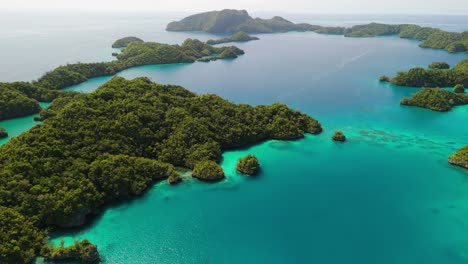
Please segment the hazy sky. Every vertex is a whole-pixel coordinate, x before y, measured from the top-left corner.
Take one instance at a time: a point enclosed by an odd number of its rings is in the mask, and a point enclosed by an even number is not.
[[[233,0],[158,0],[0,0],[0,10],[11,10],[54,11],[59,10],[82,11],[174,11],[194,12],[214,10],[227,8],[244,9],[251,11],[271,11],[336,14],[340,13],[357,14],[381,13],[400,14],[447,14],[468,15],[468,0]]]

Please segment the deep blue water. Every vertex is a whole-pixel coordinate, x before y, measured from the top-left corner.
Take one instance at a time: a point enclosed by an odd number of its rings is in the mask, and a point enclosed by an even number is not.
[[[307,33],[260,35],[261,40],[237,45],[247,54],[235,60],[188,64],[143,66],[123,71],[119,75],[128,78],[147,76],[156,82],[178,84],[198,93],[215,93],[237,103],[266,104],[281,101],[318,119],[324,126],[324,133],[293,142],[271,141],[246,149],[225,153],[222,165],[228,179],[215,185],[189,180],[175,187],[159,182],[144,196],[107,209],[86,227],[70,231],[52,233],[52,243],[57,243],[63,237],[68,245],[75,239],[87,238],[97,244],[105,263],[308,263],[413,264],[468,263],[468,171],[447,164],[447,156],[468,143],[468,107],[457,107],[445,114],[423,109],[399,106],[399,100],[418,90],[378,83],[378,77],[383,74],[390,75],[414,66],[424,66],[434,61],[445,61],[453,65],[468,55],[418,48],[418,42],[391,37],[356,39]],[[115,19],[98,19],[100,27],[94,31],[92,20],[84,24],[77,22],[72,31],[81,24],[83,32],[70,38],[58,37],[71,45],[57,44],[71,59],[66,61],[60,56],[44,59],[50,67],[61,57],[64,62],[110,59],[110,43],[118,36],[135,35],[147,40],[177,43],[188,37],[207,39],[213,37],[207,34],[173,33],[163,32],[167,17],[149,18],[126,17],[120,24],[113,24]],[[257,155],[262,165],[262,174],[255,178],[248,178],[237,174],[234,169],[237,159],[249,152]],[[15,75],[29,80],[43,73],[32,61]],[[110,78],[102,77],[69,89],[90,92]],[[355,21],[367,21],[368,17],[322,17],[324,24],[340,21],[347,25]],[[338,144],[329,140],[335,129],[343,130],[350,140],[344,144]],[[452,18],[445,20],[454,30],[466,25],[467,17]],[[441,24],[443,17],[418,17],[426,24]],[[406,22],[412,17],[386,17],[387,21]],[[0,79],[11,80],[12,76],[0,70]],[[45,32],[38,42],[55,33]],[[19,58],[24,62],[40,55],[32,54],[32,58]],[[16,40],[7,39],[7,45],[14,45]],[[103,33],[91,39],[95,32]]]

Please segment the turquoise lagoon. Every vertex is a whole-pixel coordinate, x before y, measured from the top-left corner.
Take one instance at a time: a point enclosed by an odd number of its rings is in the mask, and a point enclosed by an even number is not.
[[[442,113],[398,105],[401,99],[414,93],[417,89],[378,83],[378,77],[383,74],[392,76],[396,71],[429,64],[434,61],[447,61],[452,65],[468,56],[464,54],[449,54],[443,51],[418,48],[418,42],[391,37],[356,39],[307,33],[260,35],[261,40],[237,45],[246,51],[246,55],[235,60],[188,64],[143,66],[125,70],[117,75],[127,78],[146,76],[156,82],[178,84],[198,93],[214,93],[238,103],[267,104],[279,101],[312,115],[322,123],[325,130],[320,136],[307,135],[304,139],[295,141],[269,141],[244,149],[224,153],[222,164],[228,179],[215,185],[188,179],[178,186],[169,186],[163,182],[156,184],[143,196],[108,207],[82,228],[51,232],[51,243],[58,244],[63,237],[68,245],[75,239],[89,239],[99,247],[104,263],[329,263],[392,264],[396,263],[455,264],[468,262],[468,171],[447,164],[447,157],[457,149],[468,143],[468,107],[456,107],[452,112]],[[262,173],[257,177],[245,177],[236,173],[234,167],[238,158],[249,153],[256,154],[262,165]],[[187,36],[205,39],[214,37],[206,34],[165,33],[162,24],[154,24],[154,32],[141,22],[148,40],[171,39],[175,41]],[[112,77],[95,78],[70,89],[89,93]],[[20,131],[32,126],[30,117],[0,123],[15,135],[15,123]],[[350,140],[342,145],[329,139],[336,129],[343,130]],[[135,26],[133,35],[138,35],[140,27]]]

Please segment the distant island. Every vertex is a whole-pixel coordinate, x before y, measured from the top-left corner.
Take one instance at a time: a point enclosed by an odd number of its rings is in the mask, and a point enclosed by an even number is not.
[[[449,52],[468,52],[468,31],[461,33],[444,31],[439,29],[409,24],[390,25],[377,23],[373,23],[362,25],[357,25],[350,28],[342,27],[327,27],[302,23],[297,24],[278,16],[269,19],[253,18],[244,10],[228,10],[214,11],[192,15],[181,20],[172,22],[168,24],[166,30],[171,31],[203,31],[216,34],[223,34],[240,32],[253,33],[268,33],[298,31],[312,31],[321,34],[334,34],[343,35],[346,37],[373,37],[380,36],[397,35],[402,38],[422,40],[420,47],[427,48],[443,49]]]
[[[198,14],[190,16],[179,21],[172,22],[168,24],[166,29],[169,31],[203,31],[218,34],[223,34],[240,32],[251,33],[268,33],[294,31],[311,31],[317,28],[307,24],[295,24],[281,17],[276,16],[271,19],[252,18],[246,10],[234,10],[226,9],[221,11],[215,11]]]
[[[448,162],[454,165],[455,165],[468,169],[468,145],[466,145],[451,156],[449,157]]]
[[[406,98],[402,99],[400,103],[401,105],[414,106],[425,108],[436,111],[445,112],[451,110],[453,106],[462,105],[468,104],[468,94],[457,93],[438,88],[423,88],[416,93],[410,98]]]
[[[224,47],[214,47],[195,39],[187,39],[180,45],[174,45],[152,42],[130,41],[127,46],[117,57],[117,61],[94,63],[79,63],[60,66],[51,71],[46,73],[36,81],[26,82],[0,83],[0,120],[20,117],[38,113],[42,110],[38,102],[50,102],[55,99],[61,97],[67,97],[69,92],[60,91],[69,86],[79,84],[91,78],[103,76],[111,76],[123,70],[136,66],[155,64],[186,63],[193,63],[199,59],[209,57],[213,60],[224,59],[231,59],[243,54],[244,51],[234,46]],[[215,53],[220,55],[213,56]]]
[[[112,44],[112,48],[123,48],[127,47],[130,43],[135,42],[145,42],[141,39],[136,37],[130,36],[129,37],[125,37],[117,40]]]
[[[224,38],[216,40],[211,39],[206,42],[207,44],[212,45],[220,44],[224,43],[237,42],[246,42],[254,40],[259,40],[259,38],[257,37],[253,37],[243,32],[237,32],[237,33],[229,37]]]
[[[76,259],[93,259],[97,257],[96,247],[86,241],[79,242],[74,246],[61,249],[45,245],[48,226],[70,227],[82,225],[90,214],[98,213],[106,205],[117,200],[143,194],[155,182],[165,180],[176,182],[182,180],[174,166],[193,169],[193,176],[206,181],[222,180],[224,173],[218,163],[224,150],[243,147],[270,139],[301,139],[306,133],[317,134],[323,131],[320,123],[311,117],[279,103],[268,105],[252,106],[244,104],[234,104],[215,95],[197,95],[179,86],[155,84],[145,77],[129,80],[119,77],[114,78],[90,94],[79,94],[54,100],[50,108],[58,114],[48,117],[43,123],[16,137],[1,147],[0,158],[0,192],[3,196],[0,200],[0,218],[4,226],[4,232],[0,232],[1,255],[0,263],[29,263],[38,254],[50,259],[61,259],[67,256]],[[126,49],[139,47],[135,42]]]

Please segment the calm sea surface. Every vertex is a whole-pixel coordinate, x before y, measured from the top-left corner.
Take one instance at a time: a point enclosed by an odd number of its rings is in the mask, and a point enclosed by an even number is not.
[[[215,185],[189,180],[175,187],[159,182],[145,196],[108,208],[88,225],[79,229],[51,234],[51,243],[57,243],[64,237],[68,245],[75,239],[87,238],[97,245],[105,263],[304,263],[415,264],[468,263],[468,171],[447,164],[447,156],[468,143],[468,107],[457,107],[447,114],[400,106],[398,101],[418,90],[378,83],[378,77],[383,74],[392,76],[399,70],[426,65],[434,61],[445,61],[452,65],[468,56],[464,54],[450,54],[440,50],[420,49],[417,41],[388,37],[357,39],[307,33],[294,33],[259,35],[261,40],[237,45],[247,53],[235,60],[188,64],[143,66],[125,70],[117,75],[130,79],[146,75],[156,82],[181,85],[197,93],[215,93],[236,103],[263,104],[283,102],[316,118],[323,124],[325,131],[320,135],[290,142],[270,141],[245,149],[225,153],[222,164],[228,179]],[[61,64],[112,60],[110,44],[117,38],[132,35],[151,41],[178,43],[189,37],[204,40],[216,37],[205,33],[171,33],[163,31],[167,22],[181,18],[186,14],[102,15],[29,15],[5,14],[0,17],[0,24],[9,26],[0,28],[0,81],[31,80]],[[375,21],[390,23],[414,23],[457,31],[468,30],[468,17],[343,16],[284,15],[292,20],[327,25],[350,25]],[[234,167],[237,159],[248,153],[256,154],[264,169],[259,177],[249,178],[236,174]],[[35,125],[31,116],[0,122],[13,137]],[[101,77],[70,88],[77,91],[90,92],[111,78]],[[344,145],[330,141],[333,130],[343,130],[349,139]]]

